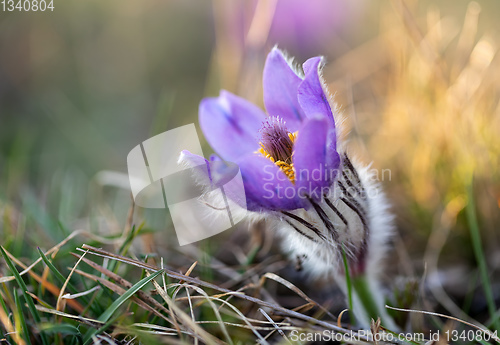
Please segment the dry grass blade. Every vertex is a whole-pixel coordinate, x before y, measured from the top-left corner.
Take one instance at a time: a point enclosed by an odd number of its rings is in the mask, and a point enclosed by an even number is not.
[[[259,320],[247,317],[240,313],[236,312],[233,314],[228,314],[233,317],[239,317],[246,322],[248,321],[246,325],[226,322],[224,320],[224,324],[238,327],[245,328],[252,330],[274,330],[274,328],[266,327],[255,326],[254,324],[270,324],[270,322],[262,320]],[[225,300],[220,299],[221,297],[228,296],[232,296],[238,294],[238,292],[234,292],[232,293],[228,293],[213,295],[209,297],[210,299],[222,302],[220,307],[217,309],[221,310],[227,304],[233,311],[236,307],[229,303],[229,298]],[[190,296],[189,300],[202,300],[195,306],[197,307],[201,305],[206,302],[207,298],[205,295],[200,296]],[[296,330],[301,329],[296,327],[289,327],[291,323],[285,323],[281,322],[280,325],[285,325],[287,330]],[[176,302],[183,301],[189,299],[186,297],[180,297],[175,299]],[[217,323],[220,321],[195,321],[198,323]],[[169,286],[174,286],[178,284],[172,284]],[[202,290],[201,294],[205,294]],[[191,288],[195,287],[189,286]]]
[[[476,325],[466,321],[450,316],[443,314],[433,312],[417,310],[409,309],[397,308],[386,305],[385,307],[393,310],[405,312],[409,312],[425,314],[430,315],[437,316],[445,318],[459,322],[464,324],[481,331],[486,334],[487,334],[493,339],[497,342],[500,343],[500,338],[498,338],[495,334],[490,332],[489,330]]]
[[[278,332],[287,342],[291,344],[290,340],[288,339],[283,331],[266,312],[261,308],[258,308],[259,312],[264,315],[264,316],[269,322],[273,324],[274,327]]]
[[[193,306],[190,293],[188,288],[185,289],[186,292],[189,305],[190,312],[192,320],[195,321],[195,318]],[[198,345],[198,338],[195,338],[194,341],[195,341],[195,345]],[[194,268],[194,263],[192,267]],[[190,273],[189,269],[188,272]]]
[[[185,274],[186,276],[190,276],[190,275],[198,263],[198,261],[195,261],[190,267]]]
[[[135,323],[131,326],[146,328],[153,330],[158,330],[164,332],[165,335],[177,335],[178,333],[177,329],[162,326],[154,324],[144,323]],[[182,331],[180,331],[184,334],[189,335],[193,335],[192,332]]]
[[[158,330],[164,332],[165,335],[173,335],[177,334],[175,329],[154,324],[144,323],[136,323],[131,326],[153,329],[151,330]],[[224,324],[229,326],[241,328],[246,329],[252,329],[248,325],[235,323],[224,321]],[[289,326],[287,323],[287,326],[279,326],[281,330],[289,331],[298,330],[296,331],[302,330],[302,328]],[[267,331],[271,331],[275,330],[275,327],[253,326],[252,327],[257,330]],[[219,321],[207,320],[202,321],[196,321],[197,324],[217,324]],[[188,335],[192,335],[191,332],[182,331],[183,333]],[[252,322],[256,321],[258,322],[262,322],[269,323],[261,320],[253,320]]]
[[[424,253],[424,261],[426,264],[426,276],[438,273],[438,263],[442,250],[446,244],[451,230],[451,225],[455,220],[459,211],[463,208],[461,207],[454,211],[450,211],[450,207],[446,207],[443,211],[440,218],[439,226],[433,226],[429,239],[427,243],[427,247]],[[446,308],[448,312],[463,319],[468,319],[473,322],[478,322],[471,319],[449,296],[442,285],[441,281],[438,280],[435,284],[429,284],[430,288],[429,289],[436,299],[439,300],[441,305]]]
[[[306,312],[310,310],[314,307],[314,304],[308,302],[308,303],[301,305],[298,306],[292,309],[293,311],[302,312],[302,313]]]
[[[46,256],[55,253],[68,242],[75,237],[79,235],[84,235],[84,236],[105,244],[113,244],[119,241],[115,239],[111,240],[98,236],[87,231],[79,229],[74,231],[70,234],[62,241],[57,244],[47,251],[45,253]],[[31,265],[27,266],[21,263],[7,251],[6,252],[10,258],[20,266],[23,267],[23,271],[19,272],[20,276],[22,276],[31,271],[36,265],[42,261],[42,258],[39,258],[32,263]],[[4,283],[6,282],[15,280],[15,276],[6,276],[4,277],[0,277],[0,283]],[[39,282],[43,281],[41,276]]]
[[[188,315],[175,304],[168,295],[166,291],[154,280],[152,281],[157,291],[167,304],[170,307],[177,317],[181,319],[181,322],[187,326],[194,331],[196,337],[200,340],[208,344],[224,344],[224,343],[207,332],[194,322],[192,321],[190,316]]]
[[[69,293],[62,296],[63,299],[74,299],[80,297],[85,296],[94,292],[100,289],[100,286],[96,286],[86,291],[80,292],[82,293],[73,294],[69,294]]]
[[[270,331],[274,331],[276,327],[264,326],[257,326],[253,325],[252,328],[245,324],[241,324],[224,321],[224,324],[231,326],[252,330],[253,329],[257,330]],[[281,330],[291,331],[295,330],[300,331],[298,330],[303,330],[303,328],[292,326],[285,326],[281,327],[280,325]],[[197,324],[214,324],[219,322],[217,321],[212,321],[208,320],[210,321],[197,321]],[[269,323],[267,321],[257,320],[258,321]],[[255,320],[251,321],[255,323]]]
[[[132,288],[133,284],[115,273],[109,270],[86,258],[81,259],[87,264],[99,272],[105,275],[109,278],[115,281],[122,286],[127,289]],[[140,289],[137,293],[137,297],[145,301],[151,305],[168,314],[168,315],[172,316],[171,312],[160,303],[150,296],[141,290]],[[162,314],[152,308],[155,314],[159,316],[169,322],[173,321],[169,319]],[[106,284],[111,282],[95,276],[91,279],[99,278],[101,283]],[[81,258],[78,254],[71,253],[76,257]]]
[[[192,288],[199,293],[205,297],[213,311],[218,321],[218,323],[222,332],[226,338],[229,343],[232,344],[232,339],[231,339],[227,330],[220,314],[220,312],[217,307],[213,302],[211,298],[201,289],[198,287],[190,285],[185,284],[181,284],[186,288],[186,291],[188,291],[188,288]],[[174,294],[173,299],[175,302],[175,296]],[[194,322],[194,317],[193,320]]]
[[[27,273],[40,284],[44,286],[49,292],[55,296],[59,296],[61,290],[56,286],[49,282],[45,281],[42,277],[35,273],[31,271],[31,270],[40,259],[35,261],[31,266],[27,266],[11,254],[6,250],[5,251],[9,258],[19,266],[23,268],[23,272]],[[80,313],[84,313],[84,308],[78,301],[72,300],[68,300],[67,304]],[[2,277],[5,278],[11,278],[10,276],[8,277]],[[9,279],[5,281],[12,280]]]
[[[62,297],[64,294],[65,289],[69,282],[74,272],[83,258],[86,253],[86,251],[81,257],[75,264],[73,268],[71,270],[68,276],[59,293],[59,294],[56,305],[56,310],[61,310],[61,305],[63,305],[65,304],[66,300],[62,299]]]
[[[53,309],[37,305],[36,308],[40,311],[46,313],[55,315],[61,317],[71,319],[91,327],[97,329],[103,327],[106,323],[95,319],[87,318],[83,317],[79,315],[75,315],[67,313]],[[125,327],[118,324],[113,327],[119,332],[126,333],[130,331],[127,326]]]
[[[79,274],[94,281],[99,282],[103,285],[119,295],[123,295],[127,290],[105,279],[82,271],[75,268],[75,273]],[[168,322],[171,323],[173,322],[164,315],[144,301],[136,296],[131,297],[132,302],[133,301],[144,309],[149,311]],[[170,312],[160,304],[155,301],[158,307],[158,304],[161,308],[162,306],[162,310],[168,313]],[[147,295],[143,291],[141,296]],[[152,298],[147,301],[151,303]]]
[[[319,308],[333,319],[335,320],[337,318],[332,314],[325,308],[310,298],[302,291],[293,284],[292,283],[273,273],[267,272],[261,279],[261,283],[266,278],[271,279],[285,286],[289,289],[296,293],[298,295],[311,304]]]
[[[49,307],[49,304],[45,302],[39,297],[35,294],[28,291],[27,290],[27,294],[33,298],[35,300],[42,305],[43,305],[47,307]]]
[[[281,315],[299,319],[322,327],[342,333],[350,333],[351,331],[347,329],[339,327],[331,323],[327,322],[287,309],[275,304],[264,301],[254,297],[232,291],[196,278],[189,277],[178,273],[171,270],[165,269],[165,274],[171,278],[184,281],[225,293],[233,294],[237,297],[270,309]],[[156,271],[160,268],[142,262],[111,253],[101,249],[84,244],[82,248],[89,251],[89,254],[93,254],[99,256],[120,261],[126,263],[151,271]],[[359,338],[363,341],[369,341],[369,339],[365,336],[360,335]]]
[[[59,250],[59,249],[73,238],[80,234],[86,232],[82,230],[75,230],[62,241],[53,247],[45,253],[47,256]],[[32,263],[32,264],[28,266],[22,265],[18,262],[15,259],[7,250],[6,252],[12,260],[16,262],[19,266],[23,267],[23,271],[19,272],[20,276],[22,276],[32,270],[34,266],[35,266],[42,261],[42,258],[39,258]],[[13,276],[0,277],[0,283],[2,283],[14,280],[16,278]],[[44,281],[43,280],[40,276],[40,281]]]
[[[67,313],[53,309],[44,307],[45,306],[36,305],[36,309],[40,311],[62,317],[72,319],[92,327],[97,328],[98,328],[104,325],[104,323],[95,319],[83,317],[79,315],[75,315]]]
[[[241,312],[238,308],[231,304],[227,301],[219,298],[210,297],[200,288],[196,286],[186,285],[195,290],[207,300],[210,304],[216,315],[219,315],[219,311],[215,305],[214,305],[213,301],[217,301],[231,308],[249,327],[252,331],[262,342],[266,340],[257,332],[253,326],[248,320]],[[220,324],[225,324],[219,316],[218,317]]]
[[[341,322],[343,314],[349,310],[350,309],[345,309],[341,311],[338,317],[337,322],[337,324],[340,328],[341,326]]]
[[[8,333],[13,339],[16,343],[17,344],[22,345],[26,344],[25,342],[20,335],[16,332],[12,323],[10,319],[6,313],[3,308],[0,307],[0,321],[3,325],[5,329]]]
[[[190,275],[196,266],[198,262],[196,260],[185,273],[186,276],[190,276]],[[179,291],[182,287],[182,283],[184,283],[184,281],[180,281],[178,286],[174,292],[173,294],[173,298],[174,300]]]

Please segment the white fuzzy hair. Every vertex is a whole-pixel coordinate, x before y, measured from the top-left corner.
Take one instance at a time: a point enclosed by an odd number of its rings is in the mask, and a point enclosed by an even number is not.
[[[250,212],[229,201],[235,218],[240,219],[244,218],[249,223],[265,219],[270,230],[281,238],[281,246],[291,259],[301,258],[303,271],[311,283],[320,279],[336,283],[347,296],[345,276],[343,272],[344,264],[342,254],[342,243],[348,258],[354,262],[359,260],[356,256],[360,249],[366,252],[366,257],[362,258],[366,264],[364,272],[370,289],[381,313],[385,313],[384,298],[379,281],[384,266],[382,262],[388,249],[388,242],[393,232],[393,217],[389,211],[389,205],[379,183],[375,180],[374,170],[355,161],[350,161],[346,154],[342,154],[341,168],[328,196],[316,204],[324,213],[323,219],[314,208],[296,210],[283,213],[273,212]],[[205,195],[200,196],[200,201],[214,206],[209,215],[213,217],[226,216],[226,211],[217,209],[219,205],[225,205],[219,193],[209,198]],[[353,293],[354,312],[361,326],[368,327],[370,321],[356,294]],[[353,186],[350,191],[356,188],[363,189],[365,194],[353,195],[342,191],[341,185],[345,188],[348,177]],[[208,190],[207,179],[201,170],[195,170],[195,179]],[[195,166],[200,162],[193,162],[185,155],[181,155],[178,162],[187,167]],[[345,178],[341,170],[348,171],[353,168],[360,181],[355,183],[354,174],[348,173]],[[352,202],[357,203],[359,210],[365,218],[365,226],[360,216],[352,207]],[[337,234],[335,238],[325,222],[325,214],[327,221],[331,222]],[[344,221],[336,214],[328,202],[343,216]],[[304,221],[313,227],[316,232],[296,219]],[[384,324],[391,329],[397,329],[394,325]],[[381,315],[385,321],[390,320],[386,315]],[[351,206],[347,205],[344,200],[351,201]]]
[[[384,299],[379,280],[384,266],[382,262],[388,249],[388,242],[394,230],[393,217],[389,211],[389,204],[379,182],[375,178],[374,170],[356,160],[351,160],[347,153],[346,142],[347,132],[345,122],[345,118],[329,93],[322,75],[323,58],[318,71],[324,91],[328,98],[336,124],[337,150],[341,157],[340,169],[328,195],[308,210],[302,209],[286,212],[251,212],[241,209],[237,212],[245,212],[245,217],[248,223],[265,219],[270,230],[282,239],[282,247],[292,260],[301,258],[303,270],[311,282],[318,279],[334,282],[346,293],[346,280],[343,272],[344,264],[342,254],[343,245],[346,255],[351,262],[365,261],[364,273],[382,318],[387,323],[383,325],[391,329],[398,329],[394,324],[386,324],[393,320],[388,318],[384,306]],[[356,293],[353,291],[354,312],[361,327],[369,327],[370,321]],[[303,71],[288,54],[283,53],[288,63],[298,76],[303,77]],[[345,192],[346,185],[350,185],[355,190],[365,190],[367,198]],[[179,162],[188,167],[196,166],[196,162],[190,162],[188,157],[181,155]],[[196,176],[201,185],[207,181],[207,176]],[[360,259],[356,257],[360,250],[366,252],[366,257]],[[204,200],[210,203],[219,204],[221,200]],[[345,199],[352,205],[346,204]],[[343,170],[347,176],[342,175]],[[326,225],[330,222],[330,227]]]
[[[324,222],[315,210],[299,210],[291,212],[315,227],[324,237],[323,241],[308,228],[285,217],[273,217],[270,222],[272,227],[282,240],[282,247],[291,259],[300,258],[304,273],[311,283],[317,280],[325,280],[335,282],[347,296],[347,290],[341,244],[343,243],[347,257],[356,262],[356,250],[363,245],[364,236],[368,236],[365,261],[366,265],[364,273],[380,313],[385,313],[384,300],[379,280],[384,266],[382,262],[386,255],[390,238],[394,230],[393,223],[393,217],[389,211],[389,205],[379,183],[375,181],[374,173],[369,166],[362,166],[354,160],[352,164],[357,171],[360,181],[368,196],[362,204],[360,198],[357,203],[366,208],[365,214],[367,226],[365,230],[358,214],[342,201],[339,184],[345,182],[341,177],[336,180],[332,188],[336,191],[329,199],[330,203],[341,213],[349,225],[345,225],[324,200],[317,204],[326,214],[338,232],[338,236],[336,240],[332,238],[330,230],[325,226]],[[354,311],[361,326],[368,327],[370,323],[369,319],[361,305],[358,297],[354,294]],[[388,328],[396,329],[394,325],[384,324]],[[381,315],[384,320],[391,320],[385,315]]]

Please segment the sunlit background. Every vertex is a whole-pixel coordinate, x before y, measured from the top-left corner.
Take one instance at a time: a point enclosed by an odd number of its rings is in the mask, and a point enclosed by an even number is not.
[[[276,44],[290,53],[300,63],[311,56],[324,55],[327,59],[324,77],[346,119],[350,153],[378,169],[391,169],[390,180],[382,181],[396,216],[397,231],[388,272],[390,277],[421,278],[426,272],[430,290],[438,300],[442,291],[448,292],[441,302],[450,313],[467,298],[474,299],[478,315],[485,311],[481,290],[472,282],[478,274],[465,209],[470,197],[474,195],[485,257],[493,280],[492,285],[496,298],[500,298],[500,226],[500,59],[497,52],[500,45],[500,3],[493,1],[374,1],[307,0],[252,1],[216,0],[210,1],[176,0],[124,1],[120,0],[54,1],[54,12],[0,12],[0,243],[20,257],[36,257],[36,246],[50,247],[78,228],[103,236],[118,235],[124,230],[132,202],[126,179],[126,156],[133,147],[153,135],[197,121],[198,104],[203,97],[217,96],[220,89],[227,89],[262,106],[261,74],[267,52]],[[179,248],[167,211],[134,209],[134,224],[143,223],[148,232],[137,244],[138,251],[171,253],[182,250],[196,259],[197,252]],[[208,240],[198,244],[207,253],[218,253],[217,243]],[[205,155],[212,153],[199,131]],[[222,241],[234,235],[228,232],[217,236]],[[87,240],[78,239],[71,243],[79,246]],[[247,245],[238,250],[250,251]]]

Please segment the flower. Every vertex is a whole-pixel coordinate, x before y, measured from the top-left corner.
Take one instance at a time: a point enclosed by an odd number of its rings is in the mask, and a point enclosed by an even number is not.
[[[318,191],[329,187],[332,183],[340,163],[339,155],[336,150],[335,120],[319,74],[322,66],[322,58],[317,57],[307,60],[304,64],[304,75],[295,72],[280,50],[275,47],[268,56],[264,71],[264,101],[268,115],[256,106],[245,100],[226,91],[221,91],[219,98],[206,98],[201,102],[199,112],[200,125],[207,140],[222,159],[236,163],[240,167],[245,187],[247,209],[251,211],[285,211],[311,207],[308,198],[318,201],[323,197]],[[317,178],[311,178],[314,171]]]
[[[276,42],[302,55],[308,52],[312,52],[324,49],[331,44],[332,40],[335,36],[340,37],[357,23],[365,10],[366,5],[363,0],[349,1],[327,0],[308,0],[306,4],[301,0],[278,0],[269,34],[270,41]]]
[[[259,44],[263,44],[267,41],[276,43],[293,53],[305,57],[327,49],[331,51],[335,46],[331,43],[341,40],[352,32],[363,17],[369,3],[365,0],[279,0],[275,1],[243,0],[235,0],[224,5],[222,13],[224,22],[226,26],[226,34],[235,48],[243,49],[244,44],[253,44],[251,34],[261,35]],[[269,25],[268,32],[265,30]]]
[[[226,191],[227,196],[242,207],[246,207],[253,218],[263,218],[282,235],[284,249],[294,258],[298,258],[304,268],[310,275],[334,280],[346,291],[344,257],[350,274],[359,285],[368,285],[368,289],[360,288],[361,294],[354,293],[354,310],[363,325],[368,325],[371,317],[382,316],[384,320],[389,320],[383,308],[383,297],[363,296],[363,291],[378,291],[378,278],[387,240],[392,230],[391,216],[387,212],[388,205],[369,169],[350,159],[342,143],[338,142],[338,114],[326,91],[321,75],[324,58],[312,57],[303,64],[303,71],[296,71],[291,63],[278,48],[274,48],[267,57],[263,77],[264,101],[267,113],[251,103],[226,91],[221,91],[219,98],[204,98],[199,107],[200,126],[208,142],[219,155],[208,160],[184,151],[179,159],[187,165],[204,167],[199,172],[200,178],[207,186],[219,180],[227,173],[221,161],[235,162],[239,166],[247,200],[238,200],[237,194]],[[362,299],[370,307],[363,310]]]

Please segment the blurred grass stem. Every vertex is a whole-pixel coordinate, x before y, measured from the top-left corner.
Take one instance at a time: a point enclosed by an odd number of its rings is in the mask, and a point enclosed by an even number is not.
[[[479,269],[486,299],[490,316],[492,320],[493,328],[500,331],[500,323],[496,313],[496,309],[494,297],[492,292],[485,258],[482,246],[478,221],[477,219],[474,199],[473,184],[473,178],[467,188],[468,202],[466,208],[467,219],[471,235],[473,249]]]

